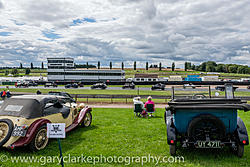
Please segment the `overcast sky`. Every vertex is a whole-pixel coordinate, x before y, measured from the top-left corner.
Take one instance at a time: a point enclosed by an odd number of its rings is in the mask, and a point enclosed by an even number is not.
[[[165,66],[171,66],[172,62],[175,62],[177,67],[183,67],[183,62],[188,61],[199,65],[202,62],[211,60],[221,63],[233,63],[250,65],[250,5],[249,0],[161,0],[0,0],[0,54],[1,66],[10,66],[17,65],[21,62],[25,65],[29,65],[31,61],[36,65],[40,65],[42,61],[46,62],[46,57],[73,57],[77,63],[90,63],[97,64],[97,61],[101,61],[101,65],[108,65],[111,60],[114,66],[120,66],[121,62],[125,61],[125,67],[133,64],[133,61],[137,61],[143,68],[146,61],[158,64],[160,62]]]

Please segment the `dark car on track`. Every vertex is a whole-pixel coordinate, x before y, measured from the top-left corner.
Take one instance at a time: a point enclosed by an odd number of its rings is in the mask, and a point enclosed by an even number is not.
[[[107,87],[108,86],[104,83],[97,83],[93,85],[92,84],[91,89],[106,89]]]
[[[29,81],[28,84],[28,86],[34,86],[35,87],[39,85],[34,81]]]
[[[78,88],[78,84],[76,83],[69,83],[71,84],[67,84],[66,83],[65,88]]]
[[[122,87],[122,89],[135,89],[135,85],[132,81],[131,83],[125,83]]]
[[[151,87],[151,90],[155,90],[159,89],[164,90],[165,88],[165,84],[159,83],[156,84]]]
[[[197,87],[191,83],[187,84],[184,84],[183,87],[184,89],[188,88],[192,88],[195,89]]]
[[[25,88],[29,87],[29,84],[26,82],[17,82],[15,85],[16,88],[20,88],[23,87]]]
[[[248,86],[247,89],[250,89],[250,86]]]
[[[57,87],[57,84],[54,82],[49,82],[45,83],[44,87]]]
[[[216,86],[215,89],[219,91],[225,91],[225,86]],[[239,87],[234,86],[233,87],[233,91],[234,91]]]

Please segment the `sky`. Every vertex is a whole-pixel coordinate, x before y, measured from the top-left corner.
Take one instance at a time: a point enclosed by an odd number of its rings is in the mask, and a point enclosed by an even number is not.
[[[133,62],[136,61],[138,67],[144,67],[146,61],[150,64],[159,64],[160,61],[163,66],[170,66],[174,61],[177,67],[183,67],[185,61],[189,61],[197,65],[205,61],[215,61],[218,63],[230,63],[250,65],[250,5],[249,0],[199,0],[91,0],[24,0],[20,1],[14,0],[0,0],[0,66],[16,66],[22,63],[24,67],[30,65],[31,61],[35,65],[40,65],[42,61],[46,63],[46,57],[73,57],[76,63],[87,63],[96,64],[99,60],[102,66],[108,66],[110,61],[113,62],[113,67],[120,67],[122,61],[128,67],[133,66]]]

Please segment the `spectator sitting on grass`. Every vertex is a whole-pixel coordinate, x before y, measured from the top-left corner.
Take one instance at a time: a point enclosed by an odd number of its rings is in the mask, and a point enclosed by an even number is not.
[[[146,99],[149,100],[145,103],[144,107],[145,107],[147,112],[148,112],[147,105],[148,104],[153,104],[153,111],[155,111],[155,105],[153,101],[152,102],[152,97],[150,96]],[[150,116],[152,116],[152,113],[150,113]]]

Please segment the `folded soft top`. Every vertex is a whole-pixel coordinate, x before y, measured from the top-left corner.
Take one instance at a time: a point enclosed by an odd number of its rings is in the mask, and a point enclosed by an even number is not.
[[[241,99],[221,99],[218,98],[214,99],[177,99],[173,100],[168,103],[169,107],[170,110],[181,109],[240,109],[245,111],[249,111],[250,109],[250,105],[245,102],[240,100]]]

